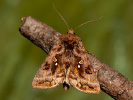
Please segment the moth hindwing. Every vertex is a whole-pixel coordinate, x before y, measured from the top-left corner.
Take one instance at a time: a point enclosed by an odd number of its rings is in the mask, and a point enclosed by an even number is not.
[[[100,92],[100,88],[99,81],[98,81],[96,73],[94,72],[92,67],[90,63],[85,49],[82,44],[81,39],[75,35],[73,30],[71,28],[67,34],[63,34],[60,39],[53,47],[49,53],[45,60],[39,69],[33,80],[32,85],[34,88],[38,88],[45,89],[54,87],[60,84],[61,83],[63,83],[63,86],[66,91],[69,87],[69,85],[70,85],[83,92],[90,93],[98,93]]]

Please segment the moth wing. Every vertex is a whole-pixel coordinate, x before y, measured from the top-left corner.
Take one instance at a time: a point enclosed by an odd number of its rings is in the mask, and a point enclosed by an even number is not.
[[[81,64],[79,69],[79,65],[74,65],[76,66],[70,66],[69,70],[68,68],[67,79],[68,81],[66,82],[70,85],[71,85],[77,89],[83,92],[88,93],[99,93],[100,91],[100,86],[98,81],[97,78],[96,73],[95,75],[94,71],[91,71],[91,73],[87,72],[87,68],[86,70],[83,65],[82,66]]]
[[[77,89],[83,92],[88,93],[99,93],[100,91],[100,85],[98,80],[97,77],[96,73],[94,72],[92,67],[90,63],[89,62],[86,52],[83,46],[81,46],[83,45],[79,43],[80,45],[76,47],[76,45],[73,52],[73,59],[71,63],[72,63],[69,69],[68,68],[67,79],[67,83],[71,85]]]
[[[76,72],[71,70],[70,68],[69,70],[69,74],[67,75],[69,82],[66,82],[70,85],[71,85],[77,89],[83,92],[88,93],[99,93],[100,91],[100,87],[99,82],[98,82],[95,74],[93,73],[90,75],[86,74],[82,74],[83,76],[82,77],[78,75],[80,74]]]
[[[56,43],[50,52],[41,66],[37,72],[33,80],[32,85],[35,88],[39,88],[43,89],[55,87],[56,86],[63,82],[65,74],[65,68],[63,68],[61,63],[62,57],[62,55],[61,55],[64,50],[63,51],[63,46],[61,44],[57,43]]]

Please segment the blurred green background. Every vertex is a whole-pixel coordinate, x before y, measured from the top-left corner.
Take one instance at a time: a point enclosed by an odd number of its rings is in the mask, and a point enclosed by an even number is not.
[[[0,0],[0,100],[82,100],[114,100],[109,96],[101,91],[100,94],[86,94],[77,90],[72,87],[67,91],[63,91],[62,84],[55,88],[43,90],[37,89],[32,88],[32,81],[37,71],[47,55],[46,53],[39,48],[33,44],[27,39],[22,36],[19,32],[19,27],[21,24],[20,18],[22,17],[31,16],[36,18],[43,22],[52,27],[59,32],[63,34],[67,32],[67,28],[62,20],[58,15],[53,8],[52,4],[52,0]],[[82,40],[85,48],[89,51],[95,55],[102,61],[106,63],[114,68],[128,78],[128,79],[133,80],[133,73],[132,75],[133,69],[133,0],[55,0],[54,3],[56,7],[63,16],[67,22],[70,27],[75,28],[80,24],[86,21],[95,19],[101,16],[105,16],[103,18],[97,21],[89,23],[81,27],[75,31],[76,35],[80,37]]]

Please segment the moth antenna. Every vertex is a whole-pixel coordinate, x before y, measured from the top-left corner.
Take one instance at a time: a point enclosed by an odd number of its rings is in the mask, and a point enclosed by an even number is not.
[[[60,12],[59,14],[59,12],[56,8],[53,2],[53,7],[54,9],[64,22],[68,29],[69,31],[69,27],[67,23],[61,14]]]
[[[78,26],[74,29],[74,31],[80,27],[90,22],[96,21],[102,18],[104,16],[100,16],[100,17],[94,20],[91,20],[83,23]]]

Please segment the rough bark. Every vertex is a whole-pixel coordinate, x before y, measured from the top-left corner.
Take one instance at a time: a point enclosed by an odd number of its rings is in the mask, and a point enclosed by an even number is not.
[[[92,54],[88,52],[88,57],[93,67],[94,71],[98,72],[97,73],[98,81],[99,79],[101,89],[106,93],[116,100],[133,100],[133,82],[128,79],[125,77],[120,73],[108,65],[102,62],[93,55]],[[62,35],[58,32],[57,32],[52,28],[36,19],[30,16],[29,17],[21,18],[22,24],[19,28],[21,34],[24,36],[36,45],[43,49],[46,53],[50,53],[49,52],[54,44],[60,39],[58,38]]]

